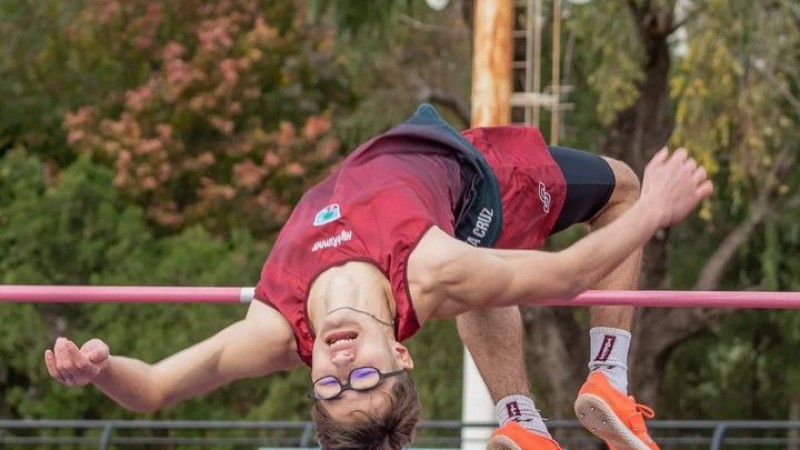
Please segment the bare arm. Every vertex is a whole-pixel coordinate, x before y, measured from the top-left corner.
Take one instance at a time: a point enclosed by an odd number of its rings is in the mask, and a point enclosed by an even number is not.
[[[80,349],[67,339],[60,338],[52,350],[46,351],[45,358],[50,374],[63,383],[72,386],[80,386],[91,383],[123,407],[140,412],[152,411],[210,391],[238,379],[256,377],[297,366],[300,362],[293,350],[292,333],[284,318],[272,308],[256,301],[251,304],[246,318],[229,326],[210,338],[203,341],[152,365],[139,360],[118,356],[109,356],[108,347],[97,339],[89,341]]]
[[[663,151],[656,155],[646,171],[641,196],[637,203],[611,224],[585,237],[566,249],[556,253],[524,250],[496,250],[478,249],[452,238],[436,228],[430,230],[413,254],[410,264],[422,269],[410,271],[409,276],[416,276],[417,291],[412,294],[433,304],[428,307],[434,317],[451,316],[476,308],[514,305],[534,302],[541,299],[570,298],[593,286],[620,264],[631,253],[647,242],[658,229],[679,222],[702,200],[713,192],[704,170],[680,150],[670,157]]]

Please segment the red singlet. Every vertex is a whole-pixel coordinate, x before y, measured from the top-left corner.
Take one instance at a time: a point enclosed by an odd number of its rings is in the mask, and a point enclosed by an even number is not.
[[[337,171],[305,194],[284,226],[263,268],[256,290],[256,298],[276,308],[289,322],[295,334],[299,356],[310,367],[314,336],[309,324],[306,307],[307,297],[311,285],[318,275],[327,269],[351,261],[363,261],[375,265],[390,281],[396,305],[395,337],[400,341],[410,338],[420,327],[408,290],[406,264],[410,254],[426,231],[434,225],[453,236],[456,218],[454,212],[467,189],[461,163],[452,155],[455,150],[433,140],[406,135],[400,136],[382,135],[366,143],[345,159]],[[566,194],[565,182],[559,168],[552,160],[538,130],[526,127],[503,127],[471,130],[462,133],[485,157],[499,183],[504,218],[500,235],[494,247],[538,249],[556,221]]]

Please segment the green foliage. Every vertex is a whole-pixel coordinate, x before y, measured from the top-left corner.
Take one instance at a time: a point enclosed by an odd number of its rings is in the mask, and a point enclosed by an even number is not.
[[[152,51],[154,17],[155,11],[130,11],[136,7],[132,3],[104,2],[81,0],[66,2],[55,0],[31,1],[25,0],[18,2],[3,2],[0,6],[0,32],[5,36],[0,47],[0,97],[6,100],[0,103],[0,151],[20,144],[39,154],[44,154],[66,165],[76,157],[62,144],[66,135],[62,126],[65,114],[85,104],[100,106],[120,100],[118,93],[144,82],[151,68],[151,61],[143,57],[148,51]],[[124,9],[144,17],[128,20],[118,14]],[[93,15],[102,23],[101,27],[89,26],[87,16]],[[132,32],[129,36],[116,34],[113,26],[126,26],[125,32]],[[164,5],[182,6],[175,1]]]
[[[588,84],[597,94],[596,112],[601,122],[607,125],[614,119],[617,113],[632,105],[638,96],[637,84],[643,80],[643,74],[640,67],[644,56],[630,7],[623,2],[612,1],[608,2],[593,2],[592,7],[575,7],[571,9],[575,16],[566,25],[575,36],[583,53],[590,55],[591,60],[587,62],[592,69],[588,76]]]
[[[347,78],[352,80],[354,92],[358,99],[358,108],[340,117],[335,127],[346,149],[351,149],[375,135],[387,130],[406,118],[421,101],[432,102],[452,125],[458,129],[469,128],[469,102],[471,86],[471,32],[457,8],[451,7],[440,13],[427,8],[416,8],[412,16],[402,13],[405,9],[398,6],[393,12],[391,26],[380,28],[380,38],[364,32],[340,35],[336,43]],[[466,109],[466,120],[455,112],[451,104],[444,100],[452,100]],[[335,8],[353,8],[356,3],[344,1],[336,4]]]
[[[224,242],[197,226],[167,239],[154,239],[146,224],[142,210],[123,201],[111,187],[113,176],[111,171],[81,157],[49,185],[45,183],[46,166],[23,150],[14,150],[0,161],[0,217],[4,226],[0,229],[0,250],[5,256],[1,260],[4,284],[60,284],[249,285],[257,276],[266,248],[244,231],[236,231]],[[0,306],[0,385],[6,393],[0,402],[3,417],[116,417],[130,415],[114,407],[97,392],[68,389],[49,381],[43,365],[43,351],[57,335],[66,334],[79,343],[100,335],[116,353],[135,355],[152,362],[207,337],[244,314],[243,309],[229,306],[109,305],[8,305]],[[228,417],[229,407],[246,411],[246,406],[232,404],[223,391],[212,398],[199,400],[165,413],[165,417],[206,417],[197,412],[201,405],[219,405],[208,413],[217,418]],[[245,405],[267,396],[238,396]]]
[[[458,339],[454,321],[431,321],[413,338],[409,342],[409,351],[415,362],[415,367],[412,373],[416,382],[423,406],[423,419],[459,418],[461,414],[461,407],[460,398],[462,390],[462,383],[463,347]]]
[[[709,2],[706,6],[707,11],[688,27],[688,32],[696,35],[689,46],[687,56],[681,63],[681,72],[673,79],[673,94],[679,99],[675,139],[691,147],[712,174],[718,171],[721,163],[729,161],[727,176],[731,178],[731,200],[735,205],[749,197],[748,192],[760,183],[764,168],[771,166],[777,153],[783,146],[792,144],[785,141],[793,127],[792,120],[785,109],[774,107],[781,103],[781,92],[763,71],[775,71],[776,81],[796,70],[784,59],[784,55],[796,47],[800,34],[783,8],[773,8],[751,2],[737,2],[734,8],[729,2]]]
[[[319,19],[327,13],[331,14],[336,25],[345,32],[356,34],[366,33],[372,37],[379,36],[386,36],[387,30],[391,26],[399,11],[410,11],[414,2],[410,0],[386,0],[379,2],[368,0],[309,0],[312,7],[312,18]]]
[[[325,173],[344,151],[403,119],[418,101],[443,92],[456,99],[469,99],[471,35],[455,6],[440,14],[406,1],[299,1],[261,2],[250,0],[198,1],[19,0],[0,4],[0,169],[0,273],[3,283],[199,285],[252,285],[269,247],[269,241],[305,188]],[[675,104],[674,145],[685,145],[714,176],[717,193],[702,214],[670,232],[669,286],[688,289],[723,238],[751,215],[766,175],[785,148],[797,154],[799,111],[793,106],[800,78],[800,35],[793,3],[786,0],[767,2],[709,0],[693,3],[691,15],[676,40],[669,85]],[[0,418],[135,418],[92,389],[67,389],[52,382],[43,367],[42,352],[60,334],[80,341],[99,335],[117,352],[155,361],[205,337],[244,315],[242,308],[192,305],[0,305]],[[660,412],[670,418],[785,418],[788,399],[800,397],[798,313],[740,312],[713,329],[689,338],[668,355]],[[606,125],[634,103],[646,63],[635,11],[672,12],[674,0],[635,0],[566,5],[565,30],[575,37],[570,99],[576,109],[566,112],[569,145],[598,149]],[[720,288],[798,290],[800,234],[796,211],[797,165],[784,172],[772,198],[773,208],[729,262]],[[152,415],[158,418],[308,419],[308,371],[300,370],[262,380],[248,380]],[[409,343],[427,420],[459,418],[462,351],[452,323],[431,323]],[[577,232],[559,239],[557,247],[576,239]],[[455,124],[458,115],[443,108]]]
[[[68,143],[78,153],[95,155],[115,168],[114,185],[146,210],[148,219],[171,231],[199,223],[218,234],[232,228],[246,228],[263,238],[272,235],[285,219],[304,188],[317,179],[321,170],[336,160],[339,142],[331,133],[331,110],[351,102],[346,86],[341,82],[342,71],[331,49],[333,30],[302,21],[305,11],[303,2],[261,3],[249,0],[230,0],[213,4],[192,0],[160,4],[142,0],[122,3],[104,2],[84,9],[75,25],[91,39],[108,38],[134,47],[118,46],[113,54],[136,52],[139,63],[149,67],[141,82],[131,88],[120,86],[107,92],[108,100],[74,109],[64,120]]]
[[[1,27],[22,40],[5,41],[0,50],[11,54],[42,45],[45,56],[34,69],[48,73],[51,81],[6,57],[0,67],[11,81],[0,88],[16,101],[0,105],[6,150],[0,161],[0,267],[4,283],[134,285],[253,285],[268,249],[265,237],[271,236],[304,189],[339,153],[332,111],[350,103],[348,79],[359,74],[353,61],[333,53],[331,28],[305,21],[303,2],[286,2],[257,6],[250,2],[224,2],[207,8],[189,0],[153,6],[152,2],[77,2],[67,11],[60,1],[2,4]],[[43,365],[42,352],[61,334],[79,342],[101,336],[115,352],[154,362],[210,335],[245,314],[240,307],[195,305],[0,305],[0,381],[2,418],[142,418],[119,408],[94,389],[68,389],[51,381]],[[299,370],[261,380],[245,381],[149,416],[158,418],[307,420],[308,371]],[[428,329],[412,341],[426,418],[453,418],[459,415],[461,349],[452,324]],[[23,19],[39,9],[63,21],[25,33]],[[412,110],[412,99],[404,98],[407,105],[396,110],[400,118]],[[437,375],[444,366],[453,371],[447,379]],[[59,96],[45,93],[49,85],[57,86]],[[372,85],[379,85],[381,76],[369,74]],[[406,28],[405,40],[414,37],[413,29]],[[66,67],[57,55],[69,55]]]
[[[122,204],[113,190],[109,189],[112,177],[108,170],[95,166],[86,158],[79,160],[62,174],[55,190],[46,185],[44,176],[48,168],[22,150],[15,150],[4,158],[0,167],[1,188],[4,192],[0,204],[3,226],[0,230],[0,246],[5,256],[0,263],[4,284],[24,283],[85,284],[90,282],[93,273],[102,273],[111,261],[107,252],[130,253],[137,260],[151,239],[143,222],[141,211],[136,208]]]

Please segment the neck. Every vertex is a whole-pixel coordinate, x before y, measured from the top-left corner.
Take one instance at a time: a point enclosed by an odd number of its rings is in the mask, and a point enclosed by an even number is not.
[[[362,262],[352,262],[331,268],[322,273],[313,283],[310,290],[308,300],[308,314],[313,330],[319,330],[324,320],[334,311],[339,311],[355,314],[368,320],[380,319],[377,322],[393,323],[395,312],[395,307],[388,279],[373,265]],[[393,327],[386,327],[391,329],[393,335]]]
[[[328,310],[328,314],[332,314],[334,312],[341,310],[346,310],[355,312],[361,314],[363,314],[371,318],[381,324],[390,327],[394,328],[395,321],[393,320],[386,321],[381,319],[381,318],[374,314],[348,306],[342,306],[329,311]]]

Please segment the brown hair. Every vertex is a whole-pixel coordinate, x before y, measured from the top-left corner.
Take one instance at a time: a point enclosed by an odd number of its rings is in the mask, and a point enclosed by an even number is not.
[[[398,450],[408,446],[413,439],[421,410],[420,401],[413,378],[407,373],[399,377],[388,393],[389,403],[385,411],[372,414],[363,411],[359,411],[362,418],[354,422],[345,423],[334,420],[320,402],[315,402],[312,408],[312,416],[317,428],[317,436],[320,446],[326,450]]]

